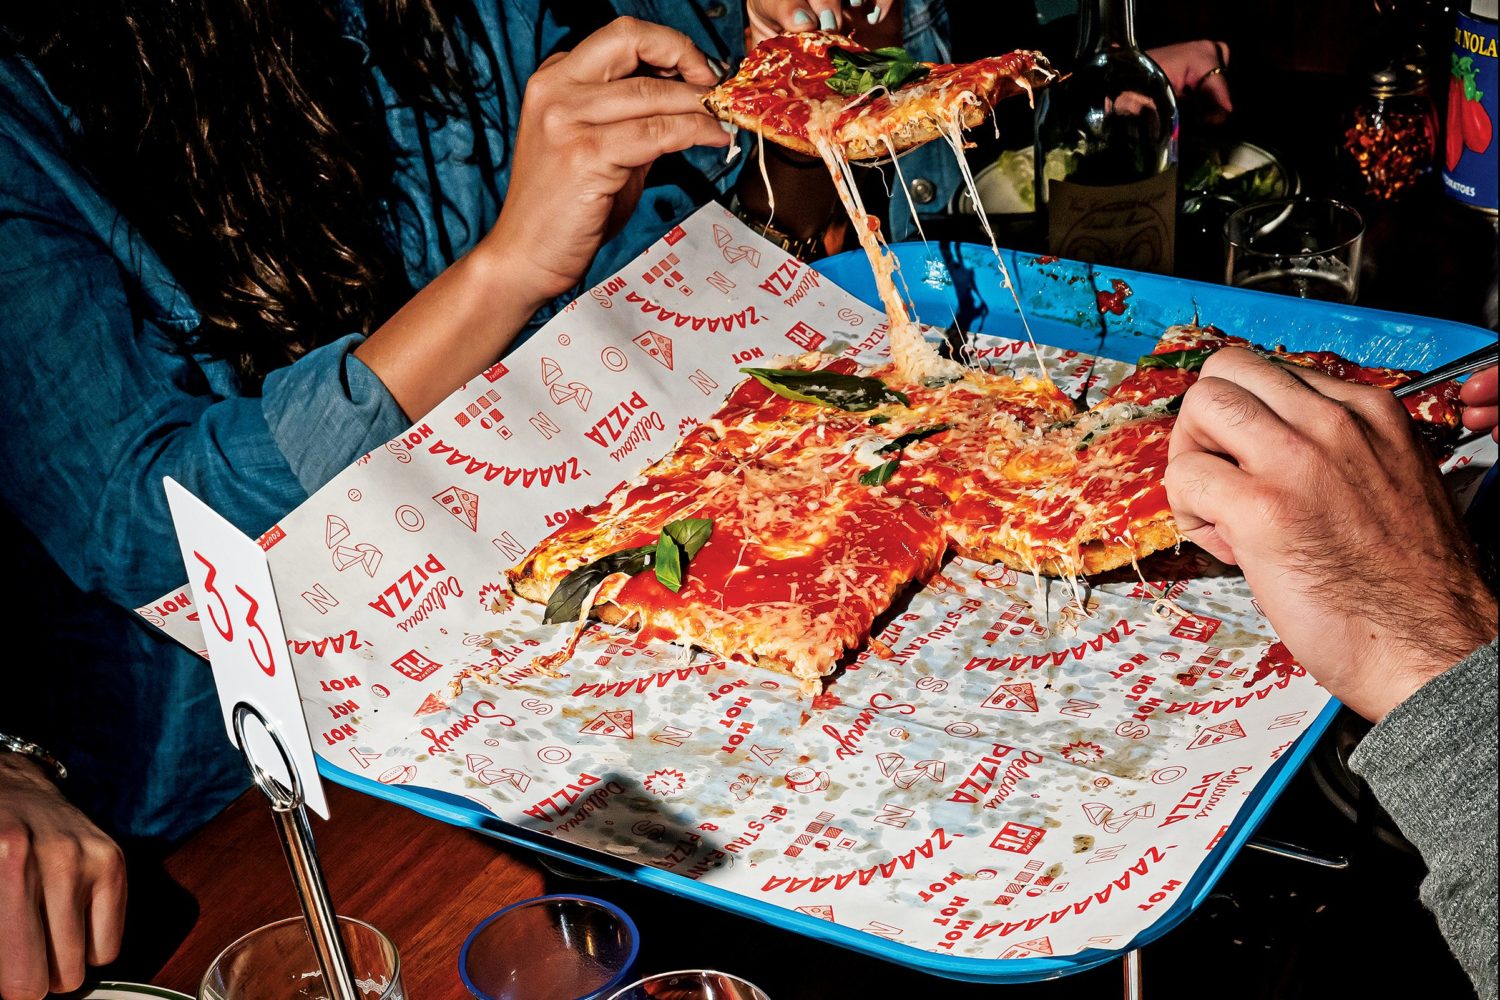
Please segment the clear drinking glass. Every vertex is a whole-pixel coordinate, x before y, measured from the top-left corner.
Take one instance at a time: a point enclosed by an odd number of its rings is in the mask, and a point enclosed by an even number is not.
[[[633,920],[619,908],[603,900],[582,895],[554,895],[525,900],[496,912],[478,925],[465,941],[459,956],[459,972],[464,985],[477,1000],[602,1000],[630,979],[639,949],[639,935]]]
[[[1333,199],[1301,196],[1259,203],[1238,210],[1224,223],[1227,249],[1226,282],[1231,285],[1303,297],[1352,304],[1357,298],[1364,223],[1356,209]]]
[[[294,917],[269,924],[250,932],[227,947],[210,966],[199,987],[198,1000],[327,1000],[328,996],[304,918]],[[393,943],[375,927],[350,917],[337,917],[361,1000],[404,1000],[399,954]]]
[[[686,970],[659,974],[641,980],[610,996],[606,1000],[769,1000],[768,996],[760,989],[747,981],[726,973],[710,970]]]

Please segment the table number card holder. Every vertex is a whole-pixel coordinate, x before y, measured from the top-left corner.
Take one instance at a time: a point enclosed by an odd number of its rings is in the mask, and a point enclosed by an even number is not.
[[[164,483],[196,607],[203,618],[203,633],[230,736],[243,755],[253,781],[269,801],[329,1000],[359,1000],[359,993],[318,856],[306,809],[308,805],[327,819],[328,811],[290,664],[285,654],[287,644],[264,551],[181,485],[167,477]]]

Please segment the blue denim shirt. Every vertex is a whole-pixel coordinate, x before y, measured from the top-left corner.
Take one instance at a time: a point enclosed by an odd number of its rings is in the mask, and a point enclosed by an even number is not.
[[[243,392],[230,364],[183,348],[200,315],[162,261],[91,182],[70,151],[71,117],[28,63],[0,58],[0,421],[6,429],[0,440],[0,532],[14,539],[16,577],[30,590],[24,614],[12,620],[15,633],[51,644],[40,658],[11,657],[0,680],[0,728],[54,747],[74,771],[69,793],[106,829],[127,839],[181,837],[224,806],[247,784],[241,763],[225,738],[209,671],[200,659],[166,639],[130,611],[182,584],[184,576],[161,486],[162,476],[174,477],[253,537],[347,465],[404,429],[407,421],[378,378],[351,353],[362,337],[349,332],[267,377],[258,396]],[[468,119],[427,123],[426,148],[415,115],[377,78],[397,159],[397,195],[388,220],[414,288],[423,286],[477,242],[495,220],[508,182],[511,144],[526,79],[547,55],[571,41],[556,12],[607,19],[609,11],[579,0],[551,9],[547,0],[502,0],[477,6],[501,71],[481,96],[495,174],[482,176]],[[665,158],[654,166],[639,206],[623,231],[601,250],[581,287],[601,282],[692,210],[727,189],[742,157],[726,166],[722,151],[703,149]],[[613,9],[686,32],[705,53],[732,64],[743,55],[743,10],[739,0],[616,0]],[[936,41],[944,25],[941,3],[906,3],[909,43],[922,59],[944,56]],[[535,317],[537,326],[572,296],[567,295]],[[361,22],[352,3],[348,31],[358,38]]]
[[[25,614],[12,619],[13,630],[54,643],[41,658],[11,658],[0,682],[0,728],[55,747],[75,773],[69,791],[102,825],[125,838],[183,835],[224,805],[246,785],[242,766],[225,739],[209,672],[201,660],[155,632],[130,611],[182,584],[184,575],[161,485],[163,475],[177,479],[253,537],[343,468],[405,428],[407,421],[377,378],[352,353],[362,337],[349,332],[268,377],[258,396],[244,393],[229,363],[183,349],[200,315],[161,260],[90,182],[70,151],[70,118],[29,63],[0,59],[0,409],[1,500],[14,521],[0,526],[18,548],[17,577],[29,590]],[[429,149],[440,192],[434,192],[415,114],[380,83],[399,166],[391,224],[414,287],[422,287],[483,236],[497,215],[509,176],[510,150],[525,81],[543,58],[569,39],[566,29],[536,0],[477,5],[502,70],[482,97],[496,171],[493,184],[479,174],[468,119],[429,124]],[[661,162],[626,229],[600,251],[585,284],[605,278],[730,181],[721,151],[701,150]],[[640,12],[683,29],[712,54],[737,51],[743,27],[737,4],[718,20],[689,15],[688,4],[640,3]]]

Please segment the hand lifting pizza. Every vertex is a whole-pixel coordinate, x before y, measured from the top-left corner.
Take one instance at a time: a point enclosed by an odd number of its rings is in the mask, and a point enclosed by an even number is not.
[[[591,617],[793,676],[807,694],[868,639],[875,622],[907,589],[927,581],[950,553],[1032,574],[1074,580],[1125,566],[1182,540],[1168,507],[1163,479],[1176,409],[1208,355],[1226,346],[1252,346],[1209,326],[1176,326],[1102,402],[1082,413],[1045,376],[1017,378],[965,367],[938,355],[894,288],[893,259],[863,212],[847,161],[900,152],[942,135],[962,161],[960,131],[1002,97],[1043,85],[1054,76],[1041,56],[1024,52],[958,67],[916,63],[898,49],[868,51],[839,36],[816,32],[775,37],[757,47],[739,73],[705,98],[717,114],[791,148],[822,155],[871,261],[891,323],[892,363],[870,369],[814,352],[783,368],[751,369],[714,416],[685,435],[670,453],[597,503],[576,513],[507,574],[518,595],[545,605],[548,623],[580,623]],[[1433,439],[1452,440],[1458,434],[1457,385],[1451,382],[1407,399],[1408,408]],[[1363,368],[1327,352],[1295,354],[1277,350],[1274,357],[1352,381],[1394,388],[1410,373]]]

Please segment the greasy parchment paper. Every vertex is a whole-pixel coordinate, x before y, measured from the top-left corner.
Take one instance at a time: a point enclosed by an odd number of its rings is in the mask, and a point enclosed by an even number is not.
[[[886,349],[882,316],[755,236],[719,205],[708,205],[385,448],[360,459],[267,534],[265,544],[316,750],[337,767],[384,783],[449,791],[519,827],[939,954],[988,959],[1030,958],[1122,947],[1169,910],[1269,769],[1329,702],[1296,664],[1263,661],[1275,639],[1239,576],[1189,546],[1142,564],[1148,587],[1130,571],[1094,581],[1081,607],[1071,587],[961,560],[896,607],[826,695],[809,705],[786,678],[591,625],[570,661],[555,663],[571,630],[540,625],[540,609],[510,595],[503,574],[575,507],[595,501],[669,449],[681,432],[714,411],[745,365],[818,348],[876,362]],[[1063,391],[1100,393],[1130,366],[1042,348]],[[202,645],[187,594],[172,594],[140,613],[195,648]],[[979,352],[987,364],[1023,369],[1034,362],[1023,343],[985,337]],[[1493,464],[1487,441],[1453,463]]]

